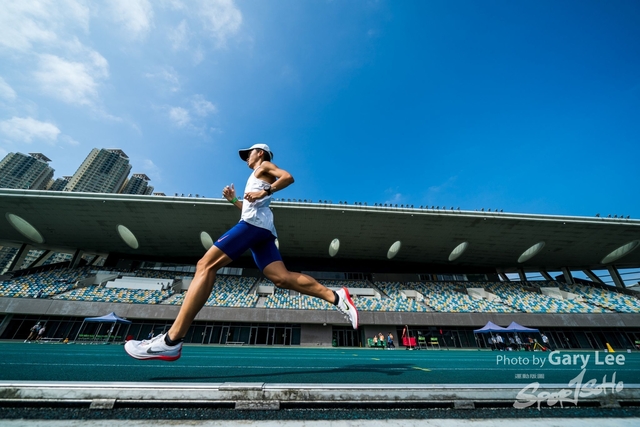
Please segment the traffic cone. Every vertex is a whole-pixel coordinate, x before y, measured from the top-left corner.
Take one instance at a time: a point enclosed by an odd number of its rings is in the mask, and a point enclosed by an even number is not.
[[[615,352],[613,348],[611,347],[609,343],[606,343],[606,346],[609,353],[613,353]]]

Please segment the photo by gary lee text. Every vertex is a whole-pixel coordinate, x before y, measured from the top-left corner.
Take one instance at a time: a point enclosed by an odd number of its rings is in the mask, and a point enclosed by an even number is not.
[[[594,366],[623,366],[625,363],[625,354],[614,355],[597,351],[593,354],[563,354],[559,351],[551,351],[546,357],[537,355],[511,356],[507,354],[496,356],[496,365],[505,366],[533,366],[542,367],[546,364],[554,366],[563,366],[578,367],[584,370],[590,363]]]

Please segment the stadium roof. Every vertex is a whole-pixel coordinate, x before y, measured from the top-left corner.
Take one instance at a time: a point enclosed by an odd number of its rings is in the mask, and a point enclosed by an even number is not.
[[[618,268],[638,268],[640,264],[640,231],[640,220],[462,211],[273,201],[271,205],[275,215],[280,250],[287,264],[316,270],[425,273],[430,272],[474,272],[559,270],[564,267],[573,270],[600,270],[611,264]],[[35,248],[69,252],[79,249],[89,253],[108,254],[142,260],[189,261],[193,263],[204,254],[207,242],[218,237],[239,220],[239,211],[225,200],[197,198],[39,191],[0,189],[0,210],[5,216],[0,223],[0,245],[26,243]],[[339,249],[333,258],[328,249],[333,239],[339,239]],[[394,242],[401,242],[396,255],[389,260]],[[244,257],[238,264],[253,265],[249,257]]]

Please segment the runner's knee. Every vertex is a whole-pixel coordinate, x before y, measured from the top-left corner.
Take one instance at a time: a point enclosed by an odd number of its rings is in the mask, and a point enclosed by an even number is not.
[[[266,277],[273,282],[276,287],[286,289],[291,289],[290,280],[289,280],[291,276],[290,274],[273,274]]]
[[[287,279],[285,279],[281,277],[277,277],[272,279],[271,280],[277,288],[290,289],[290,286],[286,280]]]
[[[216,247],[212,246],[205,254],[196,264],[197,272],[211,274],[211,273],[215,274],[218,270],[226,265],[231,261],[226,254]]]
[[[215,274],[216,272],[219,268],[216,263],[215,260],[205,256],[198,261],[196,267],[197,271],[203,272],[206,273],[211,273]]]

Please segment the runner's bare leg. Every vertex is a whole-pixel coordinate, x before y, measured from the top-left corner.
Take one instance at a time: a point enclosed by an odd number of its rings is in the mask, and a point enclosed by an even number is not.
[[[169,339],[176,340],[184,337],[196,316],[202,308],[211,294],[216,278],[216,272],[221,268],[229,264],[232,260],[216,246],[212,246],[201,259],[197,262],[196,272],[187,292],[179,313],[173,324],[168,332]]]
[[[324,300],[332,304],[335,302],[335,296],[332,290],[322,285],[310,276],[295,272],[288,271],[282,261],[274,261],[263,270],[263,274],[277,286],[282,288],[295,290],[303,294],[313,296]]]

